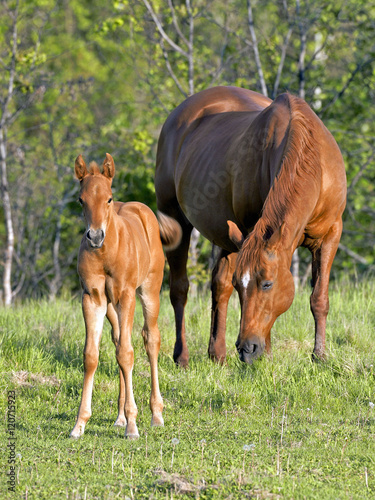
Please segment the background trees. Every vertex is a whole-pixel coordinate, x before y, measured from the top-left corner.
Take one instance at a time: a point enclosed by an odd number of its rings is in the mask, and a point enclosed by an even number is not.
[[[333,133],[344,155],[348,177],[348,205],[345,215],[344,234],[333,272],[366,272],[374,267],[375,213],[374,181],[375,133],[374,106],[375,4],[364,0],[342,0],[335,2],[297,0],[293,1],[215,0],[130,0],[107,3],[96,0],[43,0],[6,0],[0,4],[0,159],[2,168],[0,226],[2,301],[8,304],[16,297],[48,295],[53,297],[64,289],[77,290],[75,262],[81,228],[80,211],[75,201],[77,189],[72,166],[78,154],[100,161],[107,151],[113,155],[118,169],[115,184],[115,196],[122,200],[138,199],[155,208],[153,181],[154,160],[158,133],[169,112],[189,94],[217,84],[245,86],[273,97],[286,90],[304,97]],[[200,239],[197,243],[193,273],[201,284],[207,280],[207,264],[211,246]],[[300,276],[308,278],[307,255],[302,252]]]

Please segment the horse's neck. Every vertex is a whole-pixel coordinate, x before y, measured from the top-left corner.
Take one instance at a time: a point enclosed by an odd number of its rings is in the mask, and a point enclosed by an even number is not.
[[[300,210],[290,210],[285,213],[282,223],[278,227],[274,227],[271,221],[267,220],[266,214],[264,214],[258,224],[259,226],[258,231],[259,235],[263,236],[265,229],[263,228],[272,228],[273,232],[279,231],[282,225],[282,232],[280,246],[287,254],[291,260],[294,250],[301,244],[306,226],[308,222],[308,216],[301,206]]]

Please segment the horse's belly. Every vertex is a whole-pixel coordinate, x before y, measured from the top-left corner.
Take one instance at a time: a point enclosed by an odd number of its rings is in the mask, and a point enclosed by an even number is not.
[[[229,238],[227,221],[231,220],[239,224],[231,208],[231,206],[226,199],[226,195],[215,182],[204,182],[198,183],[182,182],[179,190],[177,196],[180,206],[187,218],[196,229],[206,238],[217,245],[231,252],[237,250]]]

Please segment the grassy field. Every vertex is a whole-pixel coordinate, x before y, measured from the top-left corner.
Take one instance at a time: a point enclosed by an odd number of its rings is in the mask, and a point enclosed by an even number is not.
[[[174,320],[168,297],[163,293],[159,324],[162,336],[160,359],[160,383],[165,405],[165,428],[151,428],[148,402],[150,390],[149,368],[140,333],[142,322],[141,310],[137,307],[133,339],[135,351],[134,390],[139,411],[138,426],[141,436],[136,442],[124,439],[122,430],[113,427],[117,409],[118,371],[108,325],[103,333],[99,366],[96,374],[93,398],[93,414],[80,441],[68,438],[77,414],[83,378],[82,356],[84,329],[79,299],[27,303],[10,310],[0,310],[0,337],[1,407],[3,418],[1,429],[1,480],[0,499],[97,499],[242,498],[335,499],[350,498],[363,499],[375,497],[375,354],[375,281],[352,284],[332,284],[330,313],[327,328],[327,360],[324,364],[311,362],[313,339],[313,321],[309,308],[309,290],[298,293],[290,310],[277,321],[273,329],[273,358],[264,358],[247,367],[238,360],[234,346],[238,331],[240,310],[235,296],[231,299],[227,331],[228,363],[221,367],[210,362],[206,356],[210,316],[209,296],[188,301],[187,325],[191,362],[187,372],[175,367],[172,358],[174,339]],[[14,446],[7,448],[9,437],[7,398],[10,390],[15,390],[16,420]],[[7,490],[8,459],[14,451],[15,492]]]

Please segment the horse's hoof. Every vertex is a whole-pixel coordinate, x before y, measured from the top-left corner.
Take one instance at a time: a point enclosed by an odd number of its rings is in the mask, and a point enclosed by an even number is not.
[[[179,357],[174,359],[175,363],[177,366],[182,368],[187,369],[189,365],[189,358],[187,357]]]
[[[227,364],[226,363],[226,354],[222,355],[220,355],[208,353],[209,359],[216,364],[223,365]]]
[[[319,353],[313,352],[312,355],[312,362],[318,363],[321,362],[325,362],[326,360],[326,358],[325,353]]]

